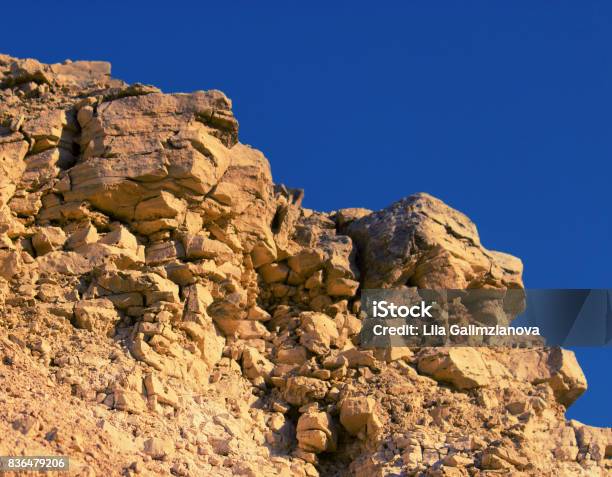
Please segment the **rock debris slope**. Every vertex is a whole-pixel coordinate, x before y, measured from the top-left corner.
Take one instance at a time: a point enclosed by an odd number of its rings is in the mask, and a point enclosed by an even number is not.
[[[427,194],[412,195],[379,212],[349,208],[326,214],[301,207],[303,192],[273,183],[268,162],[259,151],[240,143],[230,101],[220,91],[168,94],[142,84],[129,85],[111,77],[108,62],[68,62],[52,65],[0,55],[0,436],[0,454],[69,454],[73,475],[283,476],[382,475],[441,476],[610,476],[612,448],[611,430],[593,428],[564,418],[565,409],[586,389],[586,381],[572,353],[561,349],[407,348],[369,350],[359,347],[360,287],[522,288],[520,260],[482,247],[471,220]]]

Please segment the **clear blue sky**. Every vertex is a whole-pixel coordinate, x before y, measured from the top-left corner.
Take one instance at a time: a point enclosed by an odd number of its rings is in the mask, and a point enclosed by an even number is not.
[[[2,6],[2,49],[6,53],[54,62],[69,59],[96,59],[112,61],[114,75],[127,81],[152,83],[168,92],[218,88],[232,97],[241,128],[241,140],[262,149],[271,161],[276,181],[306,189],[305,206],[321,209],[360,206],[377,209],[413,192],[428,191],[468,214],[478,225],[485,245],[521,256],[525,264],[525,280],[528,287],[611,287],[612,229],[610,213],[612,164],[612,3],[604,1],[352,2],[153,2],[103,1],[9,2]],[[593,424],[612,426],[611,350],[576,350],[591,388],[570,410],[568,416]]]

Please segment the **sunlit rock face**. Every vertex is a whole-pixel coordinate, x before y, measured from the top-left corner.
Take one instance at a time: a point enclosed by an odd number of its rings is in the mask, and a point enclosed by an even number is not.
[[[558,349],[413,348],[367,349],[359,344],[361,288],[521,288],[522,263],[516,258],[482,247],[476,227],[467,217],[427,194],[412,195],[378,212],[352,207],[326,214],[301,207],[304,191],[273,183],[269,162],[260,151],[240,143],[230,100],[219,91],[167,94],[152,86],[125,83],[111,77],[109,63],[80,61],[51,65],[0,55],[0,370],[5,387],[0,404],[1,455],[26,454],[69,455],[71,470],[80,475],[360,475],[480,476],[497,474],[514,475],[604,476],[610,473],[611,432],[564,420],[565,409],[587,388],[583,373],[571,352]]]

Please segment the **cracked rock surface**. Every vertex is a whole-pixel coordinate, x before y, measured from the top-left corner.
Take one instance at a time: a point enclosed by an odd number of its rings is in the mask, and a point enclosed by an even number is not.
[[[612,432],[564,419],[565,409],[586,390],[586,380],[572,352],[555,348],[400,348],[373,350],[360,347],[360,288],[522,288],[520,259],[482,247],[476,227],[467,217],[427,194],[412,195],[380,211],[352,208],[326,213],[302,207],[303,191],[275,183],[264,154],[240,142],[230,100],[218,90],[166,95],[153,86],[125,83],[111,77],[109,63],[81,61],[50,65],[0,54],[0,436],[0,455],[69,455],[72,475],[287,476],[607,476],[612,472]]]

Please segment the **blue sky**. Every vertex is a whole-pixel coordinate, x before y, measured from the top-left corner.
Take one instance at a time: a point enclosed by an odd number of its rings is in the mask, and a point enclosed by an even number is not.
[[[241,127],[241,140],[262,149],[271,161],[275,181],[306,189],[305,206],[320,209],[360,206],[377,209],[414,192],[426,190],[466,213],[477,223],[485,246],[519,255],[525,263],[525,282],[528,287],[611,287],[612,235],[610,180],[612,175],[612,3],[603,1],[427,2],[230,2],[107,2],[29,2],[27,11],[15,1],[3,6],[3,29],[1,51],[17,56],[35,57],[50,63],[68,58],[111,60],[116,78],[154,84],[169,92],[217,88],[231,96]],[[590,424],[612,425],[610,366],[612,350],[578,349],[578,355],[591,387],[567,414]]]

